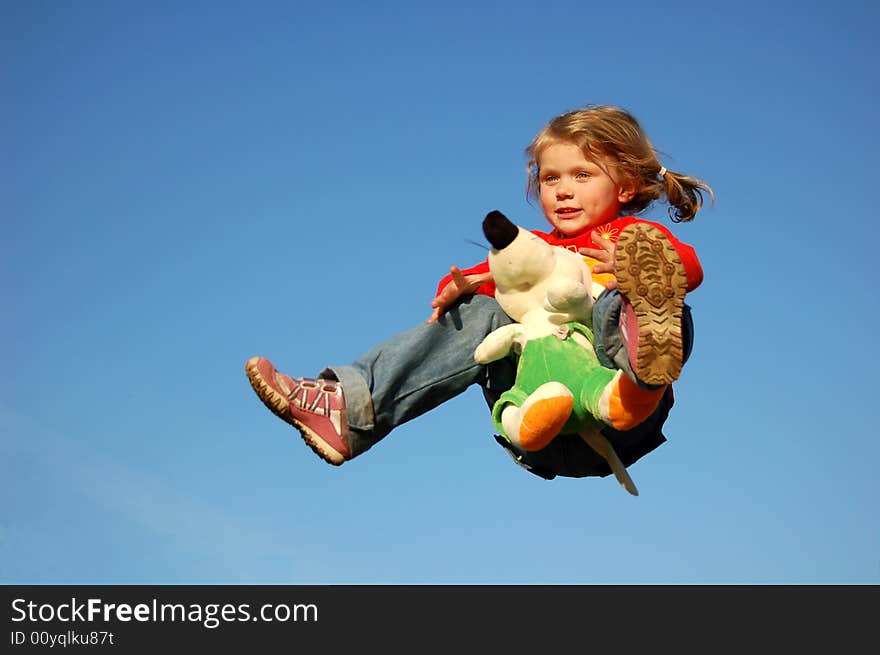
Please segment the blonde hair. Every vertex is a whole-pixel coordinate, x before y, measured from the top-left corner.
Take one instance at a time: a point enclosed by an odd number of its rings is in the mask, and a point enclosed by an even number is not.
[[[581,109],[564,113],[551,120],[539,133],[525,151],[529,159],[527,166],[527,194],[531,199],[539,196],[540,182],[538,159],[544,148],[555,143],[574,144],[582,150],[586,158],[602,167],[610,166],[614,170],[608,172],[617,183],[626,182],[635,183],[636,195],[621,208],[627,213],[637,213],[647,208],[653,202],[665,196],[669,205],[668,214],[673,222],[690,221],[702,207],[704,192],[714,201],[714,193],[708,184],[699,179],[665,169],[660,163],[653,145],[635,118],[620,108],[609,106],[589,106]],[[615,174],[624,179],[616,179]]]

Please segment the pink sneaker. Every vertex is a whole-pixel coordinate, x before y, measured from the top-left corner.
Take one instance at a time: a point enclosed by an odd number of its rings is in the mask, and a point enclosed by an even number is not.
[[[615,249],[615,273],[620,291],[624,297],[620,318],[620,329],[633,370],[641,381],[653,385],[670,384],[680,376],[683,359],[682,331],[681,327],[683,304],[687,288],[687,275],[678,253],[662,231],[651,225],[635,222],[622,230]]]
[[[322,379],[292,378],[277,371],[269,360],[259,357],[253,357],[246,362],[245,370],[252,387],[265,405],[276,415],[299,430],[303,438],[316,454],[329,463],[337,466],[352,458],[343,391],[340,382]]]

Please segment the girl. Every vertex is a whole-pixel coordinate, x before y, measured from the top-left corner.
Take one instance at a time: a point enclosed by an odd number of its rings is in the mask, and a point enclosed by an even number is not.
[[[551,120],[528,146],[527,189],[530,196],[538,199],[552,232],[533,232],[547,242],[580,252],[590,258],[595,279],[605,282],[606,290],[595,300],[593,322],[597,354],[603,366],[618,368],[642,387],[667,388],[652,416],[634,429],[623,432],[608,427],[603,430],[626,467],[665,441],[661,428],[673,403],[672,386],[691,350],[693,327],[684,296],[702,282],[702,269],[693,248],[678,241],[666,227],[630,215],[646,209],[654,200],[666,197],[673,222],[691,220],[702,206],[704,192],[712,196],[712,189],[700,180],[666,170],[636,119],[618,107],[598,106],[565,113]],[[428,321],[377,346],[350,365],[325,368],[316,379],[292,378],[280,372],[266,358],[252,357],[244,367],[252,386],[265,405],[286,422],[297,428],[308,445],[326,461],[336,466],[365,452],[395,427],[426,412],[476,384],[482,388],[490,405],[515,379],[515,363],[505,359],[485,366],[474,363],[473,352],[486,335],[510,321],[495,301],[488,261],[463,271],[454,266],[439,285]],[[518,463],[540,477],[609,475],[608,464],[576,435],[560,435],[542,450],[525,452],[496,436]]]

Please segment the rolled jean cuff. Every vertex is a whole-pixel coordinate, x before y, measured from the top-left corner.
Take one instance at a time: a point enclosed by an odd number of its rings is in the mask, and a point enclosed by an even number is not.
[[[345,400],[346,416],[349,427],[360,432],[370,433],[374,430],[375,421],[372,398],[368,385],[362,375],[353,366],[334,366],[324,369],[319,376],[326,377],[328,372],[332,374],[341,383]]]

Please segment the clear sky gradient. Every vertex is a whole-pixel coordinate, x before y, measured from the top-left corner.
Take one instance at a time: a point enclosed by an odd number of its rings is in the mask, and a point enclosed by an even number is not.
[[[878,370],[875,203],[880,9],[868,2],[325,2],[6,2],[0,3],[0,190],[3,377],[0,399],[0,581],[7,583],[401,583],[880,583]],[[705,178],[717,192],[717,203],[674,231],[699,252],[707,278],[692,296],[697,332],[694,354],[678,384],[665,444],[629,469],[642,495],[631,498],[610,478],[540,480],[514,465],[494,441],[487,409],[477,388],[399,429],[362,457],[337,469],[317,459],[294,431],[264,409],[248,386],[242,365],[253,355],[268,356],[289,374],[311,376],[327,365],[347,363],[380,341],[427,318],[437,281],[451,264],[470,265],[485,258],[480,220],[497,208],[525,227],[544,229],[541,212],[524,198],[524,147],[552,115],[590,103],[621,104],[641,120],[669,168]],[[667,221],[661,205],[645,216]]]

